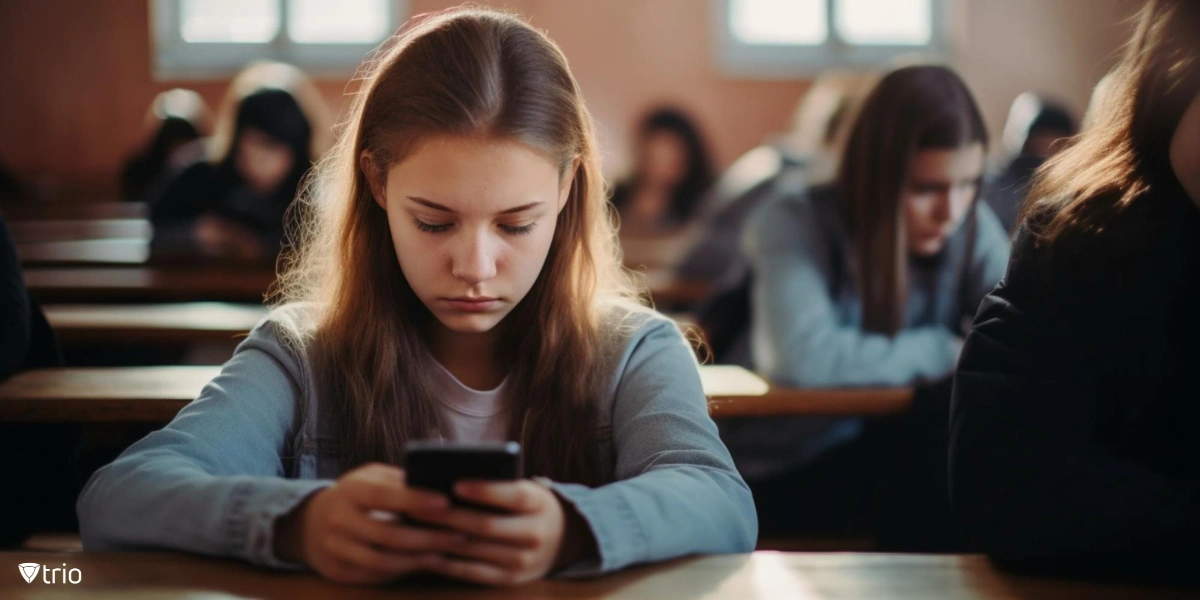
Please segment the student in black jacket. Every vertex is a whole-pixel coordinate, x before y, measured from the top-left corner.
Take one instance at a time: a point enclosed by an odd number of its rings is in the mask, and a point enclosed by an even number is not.
[[[1005,280],[982,304],[958,364],[951,421],[950,468],[952,503],[973,541],[993,556],[1036,565],[1151,568],[1196,556],[1200,547],[1200,210],[1200,2],[1192,0],[1150,0],[1095,126],[1050,162],[1026,206]]]

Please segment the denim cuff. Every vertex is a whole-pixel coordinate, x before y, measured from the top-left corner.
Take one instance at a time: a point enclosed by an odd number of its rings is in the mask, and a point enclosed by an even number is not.
[[[572,505],[589,527],[596,543],[598,557],[574,563],[555,573],[554,576],[568,578],[597,576],[647,559],[648,547],[645,532],[624,495],[612,484],[592,489],[585,485],[549,482],[550,488],[561,498]]]
[[[231,554],[255,564],[283,570],[303,570],[305,566],[278,559],[274,554],[274,529],[277,519],[286,514],[313,493],[333,484],[334,480],[304,480],[273,478],[252,478],[238,482],[234,487],[231,494],[225,520],[226,537]]]

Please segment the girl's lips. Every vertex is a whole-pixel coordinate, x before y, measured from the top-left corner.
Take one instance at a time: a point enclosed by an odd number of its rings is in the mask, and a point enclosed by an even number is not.
[[[469,312],[485,312],[492,309],[499,304],[499,299],[495,298],[473,298],[460,297],[456,298],[448,298],[443,300],[450,306],[458,310]]]

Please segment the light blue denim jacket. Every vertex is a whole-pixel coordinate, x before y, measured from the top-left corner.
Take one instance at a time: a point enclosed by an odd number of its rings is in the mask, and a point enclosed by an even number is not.
[[[85,550],[171,549],[238,558],[275,568],[297,568],[273,555],[274,522],[318,489],[330,485],[341,472],[337,457],[313,450],[328,433],[313,411],[299,411],[300,401],[315,407],[306,368],[280,334],[281,320],[294,318],[287,308],[276,310],[254,329],[217,376],[168,425],[139,441],[91,478],[76,503]],[[606,484],[593,489],[579,484],[551,483],[558,495],[573,504],[591,529],[599,551],[598,559],[570,566],[563,575],[590,575],[694,553],[728,553],[752,551],[757,537],[757,520],[751,495],[709,417],[694,355],[675,324],[652,311],[615,308],[610,312],[608,353],[615,369],[602,406],[600,427],[611,425],[611,439],[600,446]],[[318,444],[296,443],[305,435],[316,435]]]
[[[978,201],[968,220],[949,238],[937,258],[909,258],[906,309],[902,330],[891,336],[862,330],[862,303],[854,277],[857,267],[850,238],[842,222],[839,200],[831,186],[820,186],[803,193],[772,199],[750,215],[743,234],[743,248],[753,268],[751,343],[755,369],[777,384],[799,387],[889,387],[910,386],[950,375],[956,363],[960,344],[984,296],[991,291],[1005,274],[1011,241],[988,205]],[[862,420],[828,417],[775,419],[742,419],[721,423],[723,438],[732,450],[741,473],[753,482],[803,465],[830,447],[858,436]]]

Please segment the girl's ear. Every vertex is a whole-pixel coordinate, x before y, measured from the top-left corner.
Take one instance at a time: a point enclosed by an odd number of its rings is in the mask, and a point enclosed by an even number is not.
[[[564,209],[569,198],[572,187],[580,165],[580,161],[576,158],[570,167],[564,173],[561,179],[558,202],[557,211],[559,214]]]
[[[364,150],[360,156],[360,167],[372,195],[378,205],[386,212],[387,208],[385,189],[386,189],[386,179],[381,168],[369,151]]]

